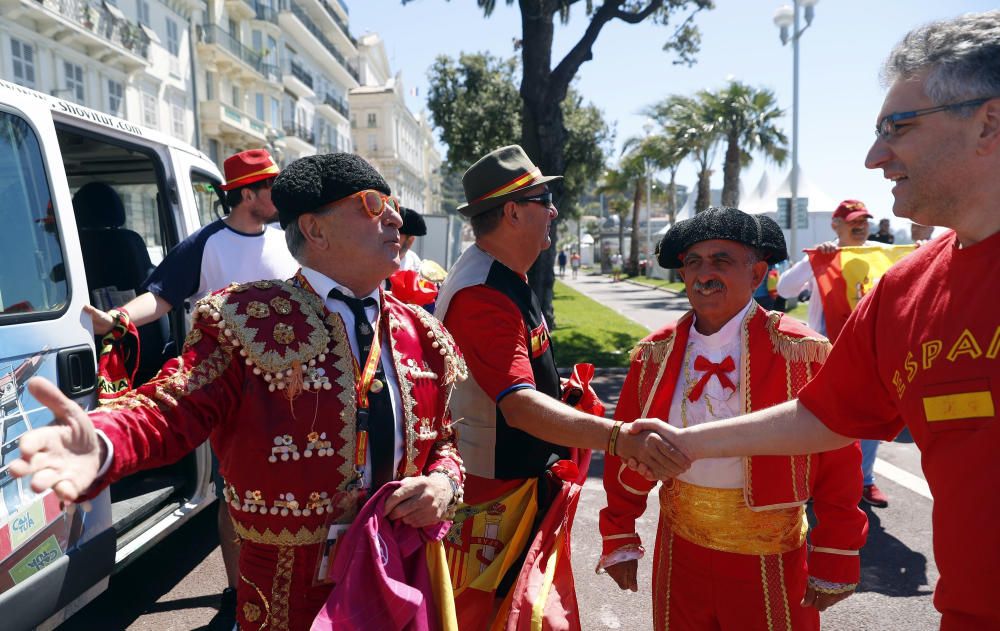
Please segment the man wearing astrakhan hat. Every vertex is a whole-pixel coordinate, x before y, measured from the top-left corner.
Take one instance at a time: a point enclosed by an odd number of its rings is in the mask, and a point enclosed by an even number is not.
[[[288,279],[298,267],[285,245],[282,231],[272,224],[277,218],[277,212],[271,200],[271,187],[280,169],[265,149],[251,149],[231,156],[224,161],[225,184],[221,185],[230,214],[203,227],[173,248],[142,285],[144,292],[126,304],[106,313],[90,306],[85,307],[91,318],[96,335],[106,335],[117,322],[127,329],[128,322],[137,327],[153,322],[175,309],[183,309],[209,293],[232,283],[274,278]],[[225,504],[219,502],[218,523],[222,554],[227,573],[228,586],[223,592],[219,613],[210,628],[231,629],[235,618],[235,590],[239,582],[238,560],[239,548]],[[217,474],[217,463],[212,464],[218,497],[222,498],[222,483]],[[77,195],[91,194],[84,186]]]
[[[181,357],[169,361],[155,379],[88,416],[46,381],[31,385],[39,401],[56,411],[53,425],[22,437],[22,460],[12,466],[16,476],[47,469],[33,478],[38,492],[51,485],[66,502],[91,496],[112,482],[139,469],[157,467],[176,460],[208,438],[219,458],[226,506],[241,542],[236,612],[239,629],[307,630],[330,595],[336,568],[335,536],[351,524],[363,502],[378,493],[389,519],[426,531],[418,536],[444,536],[442,520],[461,498],[463,475],[447,408],[452,388],[465,375],[465,365],[449,335],[427,312],[402,304],[379,289],[386,277],[398,268],[400,215],[385,180],[364,159],[349,153],[307,156],[288,165],[271,188],[289,250],[302,267],[288,280],[264,280],[230,285],[198,302]],[[336,605],[347,603],[377,628],[416,603],[413,588],[389,584],[347,585],[327,611],[329,620],[346,614]],[[413,587],[424,591],[423,610],[435,609],[426,581]],[[379,536],[390,538],[404,526],[396,524]],[[360,628],[356,619],[333,628]],[[425,620],[421,628],[442,628]],[[390,576],[398,577],[398,567],[389,567]]]
[[[579,629],[569,556],[557,546],[568,543],[579,479],[578,466],[586,468],[584,459],[572,457],[581,449],[606,449],[641,460],[664,476],[678,473],[688,462],[650,435],[618,433],[595,397],[583,397],[592,414],[562,403],[560,378],[555,365],[549,330],[525,275],[542,250],[549,247],[549,226],[558,213],[547,185],[561,176],[544,176],[518,145],[495,150],[470,167],[462,179],[468,202],[457,209],[470,220],[476,240],[452,267],[438,297],[435,313],[454,336],[468,362],[470,377],[457,388],[450,406],[459,426],[459,443],[468,472],[465,500],[446,541],[460,629],[488,629],[494,620],[507,620],[539,610],[554,628]],[[558,555],[547,602],[531,602],[533,590],[525,589],[534,568],[555,551]],[[535,564],[524,563],[524,553],[532,542],[550,542],[547,548],[533,548],[528,556]],[[509,593],[510,600],[495,603]]]
[[[660,519],[653,556],[653,627],[657,630],[818,630],[820,611],[853,593],[859,579],[859,551],[867,536],[867,517],[857,506],[861,494],[860,451],[856,443],[833,451],[799,456],[762,456],[706,459],[694,462],[689,470],[659,487]],[[731,208],[711,208],[670,228],[659,247],[657,260],[663,268],[679,268],[693,310],[642,340],[632,352],[631,363],[616,410],[616,418],[627,423],[641,417],[667,418],[672,426],[685,427],[708,423],[789,401],[819,368],[830,348],[828,341],[789,316],[761,308],[751,297],[771,264],[787,258],[783,233],[772,219]],[[605,460],[604,481],[608,504],[599,517],[604,550],[597,571],[607,571],[622,589],[637,590],[637,563],[645,555],[635,524],[646,508],[647,495],[654,485],[616,456]],[[811,496],[818,524],[809,531],[804,506]]]

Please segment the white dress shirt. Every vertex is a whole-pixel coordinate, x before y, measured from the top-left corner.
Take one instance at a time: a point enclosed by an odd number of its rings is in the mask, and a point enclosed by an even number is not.
[[[740,366],[742,350],[741,330],[744,317],[755,303],[752,299],[747,305],[718,331],[711,335],[702,335],[696,330],[697,316],[692,323],[682,368],[675,387],[669,414],[669,423],[677,427],[692,426],[735,417],[742,413],[740,392]],[[742,488],[744,483],[743,457],[709,458],[695,461],[689,469],[677,477],[682,481],[704,487],[721,488]],[[736,388],[724,388],[718,377],[713,375],[708,380],[699,399],[692,402],[686,397],[705,373],[694,368],[695,360],[699,355],[713,363],[721,363],[727,356],[733,359],[734,370],[725,374]]]
[[[348,297],[365,298],[372,297],[378,304],[379,298],[378,288],[366,296],[357,296],[349,289],[320,273],[303,265],[301,274],[306,278],[318,295],[324,298],[324,304],[330,312],[339,315],[343,321],[353,354],[360,366],[367,358],[359,358],[358,342],[355,333],[355,317],[344,301],[327,297],[334,287]],[[395,441],[393,468],[395,474],[403,457],[404,444],[402,399],[392,357],[392,351],[389,339],[383,335],[381,341],[381,363],[394,413],[395,429]],[[369,441],[368,452],[363,477],[363,486],[368,487],[371,482],[371,442]],[[369,321],[373,328],[378,314],[378,307],[372,306],[364,308]]]

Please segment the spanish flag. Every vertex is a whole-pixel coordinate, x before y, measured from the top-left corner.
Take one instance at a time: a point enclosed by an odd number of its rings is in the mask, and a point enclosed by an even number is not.
[[[914,249],[913,244],[887,247],[874,246],[844,247],[832,253],[822,253],[816,250],[806,250],[813,270],[823,306],[827,337],[834,342],[851,313],[865,294],[869,292],[880,277],[896,262]]]

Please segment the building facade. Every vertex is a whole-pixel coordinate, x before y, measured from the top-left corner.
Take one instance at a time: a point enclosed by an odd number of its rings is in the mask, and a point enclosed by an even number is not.
[[[0,15],[0,75],[5,80],[165,132],[191,144],[197,143],[196,120],[191,95],[194,82],[190,25],[201,21],[205,8],[203,0],[5,0]]]
[[[281,165],[311,154],[352,150],[347,92],[359,83],[357,44],[348,29],[348,6],[341,0],[210,0],[207,20],[200,28],[198,51],[202,71],[199,78],[205,97],[200,117],[203,122],[204,148],[214,160],[251,147],[268,147]]]
[[[383,42],[377,34],[366,34],[359,39],[358,44],[361,66],[361,85],[350,91],[351,128],[356,152],[371,162],[386,179],[393,193],[403,205],[427,214],[441,214],[441,157],[434,144],[430,126],[424,118],[414,116],[406,106],[404,85],[400,74],[392,75]]]

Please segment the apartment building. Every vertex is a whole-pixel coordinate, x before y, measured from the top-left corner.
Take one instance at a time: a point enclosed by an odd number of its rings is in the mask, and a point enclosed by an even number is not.
[[[202,0],[2,0],[0,15],[0,78],[162,131],[190,143],[197,141],[192,96],[193,80],[190,33],[190,24],[201,20],[205,5]]]
[[[414,116],[406,106],[404,85],[400,74],[392,75],[384,43],[378,35],[369,33],[359,39],[358,48],[361,61],[361,86],[350,90],[351,126],[356,152],[366,158],[380,171],[403,206],[410,207],[425,213],[440,213],[440,156],[435,147],[429,125],[425,119]]]

